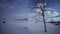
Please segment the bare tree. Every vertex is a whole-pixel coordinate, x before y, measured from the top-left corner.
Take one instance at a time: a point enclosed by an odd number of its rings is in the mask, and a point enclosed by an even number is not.
[[[35,12],[38,14],[36,15],[42,16],[44,24],[45,33],[46,31],[47,33],[46,27],[45,16],[44,11],[45,13],[46,2],[42,2],[44,3],[38,3],[37,6],[38,7]]]

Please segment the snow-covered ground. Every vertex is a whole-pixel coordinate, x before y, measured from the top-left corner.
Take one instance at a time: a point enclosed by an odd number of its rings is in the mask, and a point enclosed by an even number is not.
[[[50,23],[46,23],[47,28],[47,32],[44,32],[44,24],[42,22],[38,23],[35,23],[31,21],[26,21],[14,20],[7,20],[6,23],[1,23],[1,27],[2,25],[1,30],[1,34],[60,34],[60,25],[55,25]]]

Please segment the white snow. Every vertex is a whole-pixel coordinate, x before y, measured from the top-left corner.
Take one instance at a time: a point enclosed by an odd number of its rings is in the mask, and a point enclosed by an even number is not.
[[[5,24],[3,23],[1,23],[2,25],[1,29],[2,27],[1,32],[3,34],[60,34],[60,27],[59,29],[60,26],[55,26],[55,25],[50,23],[46,23],[47,28],[47,32],[44,32],[44,23],[40,22],[41,23],[35,23],[31,21],[25,21],[13,20],[7,20]]]

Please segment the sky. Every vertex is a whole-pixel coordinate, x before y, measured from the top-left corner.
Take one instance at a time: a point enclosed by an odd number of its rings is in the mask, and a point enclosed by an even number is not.
[[[34,12],[32,11],[34,7],[36,7],[39,2],[43,2],[43,0],[0,0],[0,18],[22,18],[23,15],[23,19],[25,17],[29,17],[29,18],[33,16],[34,15],[36,14],[31,14]],[[46,7],[46,9],[48,9],[46,12],[48,15],[47,17],[53,17],[54,16],[55,17],[59,15],[60,15],[60,0],[45,0],[47,4]],[[38,9],[37,11],[39,11]],[[48,12],[49,13],[47,13],[47,12]]]

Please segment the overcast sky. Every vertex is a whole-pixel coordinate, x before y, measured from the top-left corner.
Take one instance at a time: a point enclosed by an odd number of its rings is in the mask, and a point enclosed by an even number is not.
[[[34,8],[38,3],[44,1],[42,0],[0,0],[0,17],[6,18],[4,17],[9,18],[7,17],[14,18],[21,18],[19,17],[24,16],[27,17],[25,16],[30,17],[33,15],[31,13],[33,9],[31,8]],[[46,0],[47,4],[46,8],[51,11],[47,11],[50,17],[51,16],[56,16],[60,15],[60,0]]]

